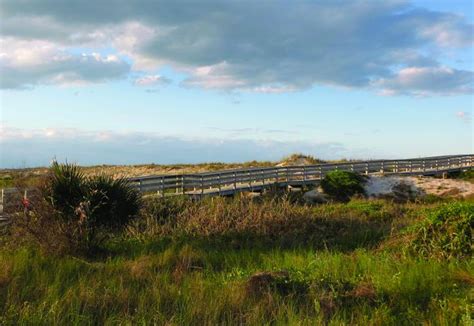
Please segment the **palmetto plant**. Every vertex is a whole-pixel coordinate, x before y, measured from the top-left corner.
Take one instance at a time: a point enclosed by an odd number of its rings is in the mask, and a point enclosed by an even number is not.
[[[40,217],[41,222],[36,224],[37,228],[52,226],[51,236],[56,236],[58,240],[63,239],[70,244],[59,246],[71,252],[88,251],[95,248],[105,239],[104,234],[109,230],[122,228],[137,214],[140,207],[140,194],[124,179],[115,179],[105,176],[86,177],[77,165],[67,163],[63,164],[55,162],[51,166],[49,175],[43,187],[43,205],[36,205],[37,209],[33,212],[33,216]],[[45,237],[40,237],[39,242],[43,241]]]

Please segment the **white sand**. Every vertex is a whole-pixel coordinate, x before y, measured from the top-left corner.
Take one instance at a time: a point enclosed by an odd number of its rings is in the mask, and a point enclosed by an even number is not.
[[[474,196],[474,184],[464,180],[448,179],[441,179],[429,177],[424,177],[420,178],[416,177],[410,177],[388,176],[385,177],[371,176],[365,186],[365,189],[368,196],[375,197],[392,193],[394,186],[402,183],[409,186],[414,193],[425,194],[431,194],[440,196],[463,197]]]

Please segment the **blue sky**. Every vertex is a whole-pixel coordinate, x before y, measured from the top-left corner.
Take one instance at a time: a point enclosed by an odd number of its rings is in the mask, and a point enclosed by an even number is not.
[[[46,166],[52,158],[90,164],[186,163],[213,161],[275,160],[293,152],[302,152],[324,158],[371,158],[412,157],[473,152],[473,10],[471,1],[306,1],[288,2],[202,1],[188,2],[110,1],[92,3],[48,1],[3,1],[0,5],[0,101],[1,108],[0,167]]]

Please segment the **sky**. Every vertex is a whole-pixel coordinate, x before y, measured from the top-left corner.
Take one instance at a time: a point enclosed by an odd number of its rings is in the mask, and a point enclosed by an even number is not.
[[[391,1],[245,1],[231,1],[69,0],[0,0],[0,168],[18,168],[48,165],[53,159],[86,165],[115,164],[234,162],[253,160],[276,160],[298,151],[324,159],[355,158],[399,158],[473,153],[474,34],[472,1]]]

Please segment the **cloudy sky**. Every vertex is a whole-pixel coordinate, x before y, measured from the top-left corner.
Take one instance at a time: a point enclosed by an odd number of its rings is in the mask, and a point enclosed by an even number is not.
[[[369,158],[412,157],[473,152],[474,34],[472,1],[398,1],[242,1],[60,0],[0,0],[0,167],[19,167],[45,165],[53,158],[87,164],[169,163],[214,161],[275,160],[293,152],[302,152],[325,158]]]

